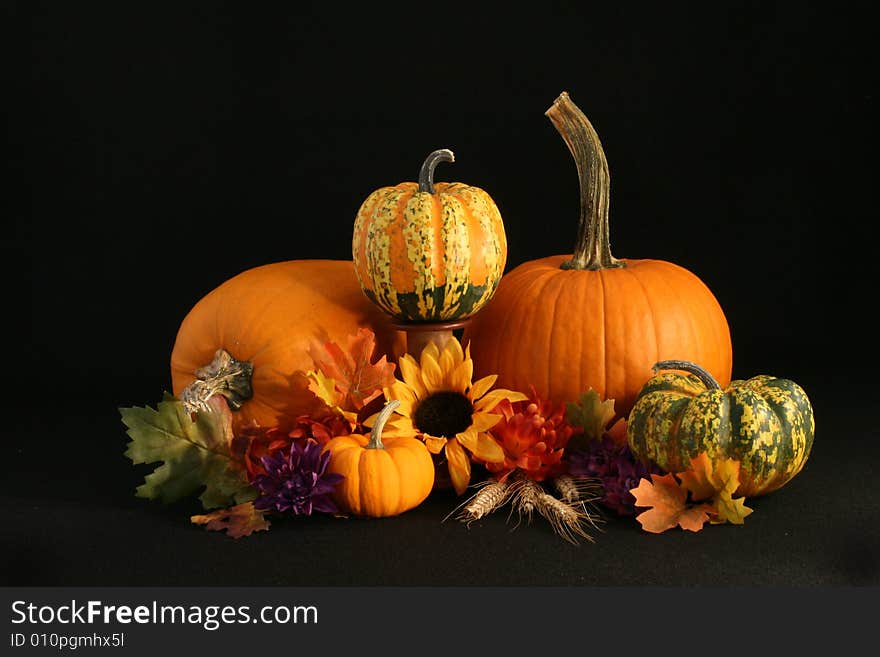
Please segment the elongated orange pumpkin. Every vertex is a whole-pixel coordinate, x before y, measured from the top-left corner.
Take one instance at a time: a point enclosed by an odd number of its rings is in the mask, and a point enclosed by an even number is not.
[[[400,403],[397,399],[387,402],[376,418],[369,436],[354,434],[332,438],[323,449],[331,454],[327,472],[342,474],[344,478],[334,490],[334,498],[341,509],[354,515],[376,517],[394,516],[416,507],[428,497],[434,484],[435,468],[429,451],[422,441],[411,437],[396,437],[383,444],[382,434],[387,419]]]
[[[353,259],[364,294],[399,322],[442,322],[462,320],[477,312],[492,296],[505,268],[507,253],[507,244],[501,215],[493,199],[482,189],[456,182],[433,184],[433,172],[439,162],[453,161],[453,153],[446,148],[430,153],[422,166],[418,183],[406,182],[376,190],[363,203],[355,219],[352,242]]]
[[[171,373],[174,394],[196,407],[212,394],[223,394],[232,407],[235,428],[255,423],[264,426],[284,425],[316,409],[316,397],[309,391],[304,372],[315,367],[308,351],[314,342],[330,340],[342,344],[361,327],[370,328],[376,335],[376,356],[385,355],[394,360],[406,350],[404,334],[392,328],[388,317],[365,297],[359,287],[352,262],[332,260],[296,260],[270,264],[245,271],[228,280],[199,300],[184,319],[178,331],[171,357]]]
[[[615,259],[610,252],[608,219],[610,178],[605,155],[595,129],[564,91],[546,112],[568,146],[576,162],[580,181],[581,215],[575,254],[551,256],[523,263],[504,276],[491,302],[471,320],[463,338],[470,342],[477,377],[497,372],[499,386],[523,391],[531,386],[556,403],[575,400],[591,386],[601,397],[614,399],[616,413],[625,418],[655,362],[675,358],[701,363],[723,387],[729,384],[732,370],[732,346],[727,319],[715,296],[696,275],[676,264],[654,259]]]

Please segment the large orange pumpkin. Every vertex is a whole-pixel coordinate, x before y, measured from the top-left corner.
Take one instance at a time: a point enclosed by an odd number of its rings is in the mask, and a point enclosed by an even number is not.
[[[732,347],[728,322],[715,296],[695,274],[671,262],[649,259],[615,259],[610,252],[608,225],[610,178],[604,152],[593,126],[564,91],[546,113],[565,141],[577,164],[581,195],[580,226],[574,254],[552,256],[526,262],[504,275],[493,298],[465,330],[465,340],[470,342],[477,377],[497,372],[499,386],[524,391],[531,385],[554,402],[576,401],[581,393],[592,387],[604,398],[614,398],[616,412],[625,418],[642,386],[652,375],[652,364],[669,358],[699,362],[725,387],[730,381],[732,370]]]
[[[179,329],[171,356],[172,385],[175,395],[193,399],[195,404],[204,392],[224,394],[230,402],[236,427],[257,423],[262,426],[284,425],[302,414],[316,410],[316,398],[308,389],[304,371],[315,368],[308,349],[317,341],[332,340],[342,345],[361,327],[371,328],[376,336],[376,358],[383,354],[394,360],[405,351],[405,335],[391,327],[389,317],[367,299],[361,290],[351,261],[325,260],[296,260],[265,265],[247,270],[228,280],[202,298],[185,317]]]

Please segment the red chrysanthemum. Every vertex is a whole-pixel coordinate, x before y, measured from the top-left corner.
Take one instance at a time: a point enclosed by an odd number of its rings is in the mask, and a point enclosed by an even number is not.
[[[243,436],[248,443],[244,453],[244,461],[249,481],[253,481],[257,476],[266,474],[262,457],[273,457],[282,450],[289,450],[293,442],[305,442],[309,439],[314,440],[322,449],[332,437],[351,434],[351,427],[348,421],[340,415],[331,414],[321,418],[312,418],[306,415],[298,417],[292,429],[288,431],[275,427],[269,428],[253,427],[243,430]]]
[[[514,403],[504,400],[496,406],[493,412],[502,415],[501,419],[488,432],[501,446],[505,454],[505,460],[500,463],[484,463],[485,467],[499,480],[515,470],[519,470],[533,481],[541,481],[561,475],[565,468],[562,458],[565,447],[576,429],[565,422],[565,406],[561,405],[554,407],[552,403],[540,399],[533,389],[529,400]]]

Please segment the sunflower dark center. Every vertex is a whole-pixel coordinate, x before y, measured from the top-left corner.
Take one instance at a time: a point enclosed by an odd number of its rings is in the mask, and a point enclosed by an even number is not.
[[[473,405],[465,396],[457,392],[447,392],[435,392],[417,404],[413,418],[414,425],[418,431],[437,437],[451,438],[468,428],[472,423]]]

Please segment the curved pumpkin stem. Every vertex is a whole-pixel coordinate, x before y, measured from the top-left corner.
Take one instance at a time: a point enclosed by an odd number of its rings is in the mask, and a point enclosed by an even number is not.
[[[253,372],[252,362],[237,360],[228,352],[222,348],[217,350],[211,363],[199,368],[194,372],[196,379],[181,392],[181,400],[188,413],[208,409],[208,400],[215,395],[219,394],[225,397],[231,410],[236,411],[254,394],[251,383]]]
[[[721,386],[708,371],[693,362],[680,360],[664,360],[657,363],[652,367],[655,375],[661,370],[681,370],[693,374],[699,378],[709,390],[721,390]]]
[[[368,444],[366,445],[366,449],[385,449],[381,437],[384,427],[389,417],[397,408],[400,404],[400,400],[389,400],[377,416],[376,420],[372,428]]]
[[[448,149],[440,149],[434,151],[427,156],[420,170],[419,177],[419,192],[435,193],[433,178],[435,167],[441,162],[454,162],[454,155],[452,151]]]
[[[608,268],[623,267],[625,263],[613,257],[610,250],[609,215],[610,175],[605,154],[598,136],[592,125],[584,114],[571,100],[567,92],[562,92],[549,109],[545,112],[567,145],[576,163],[580,186],[580,220],[573,258],[562,265],[564,269],[596,270]]]

